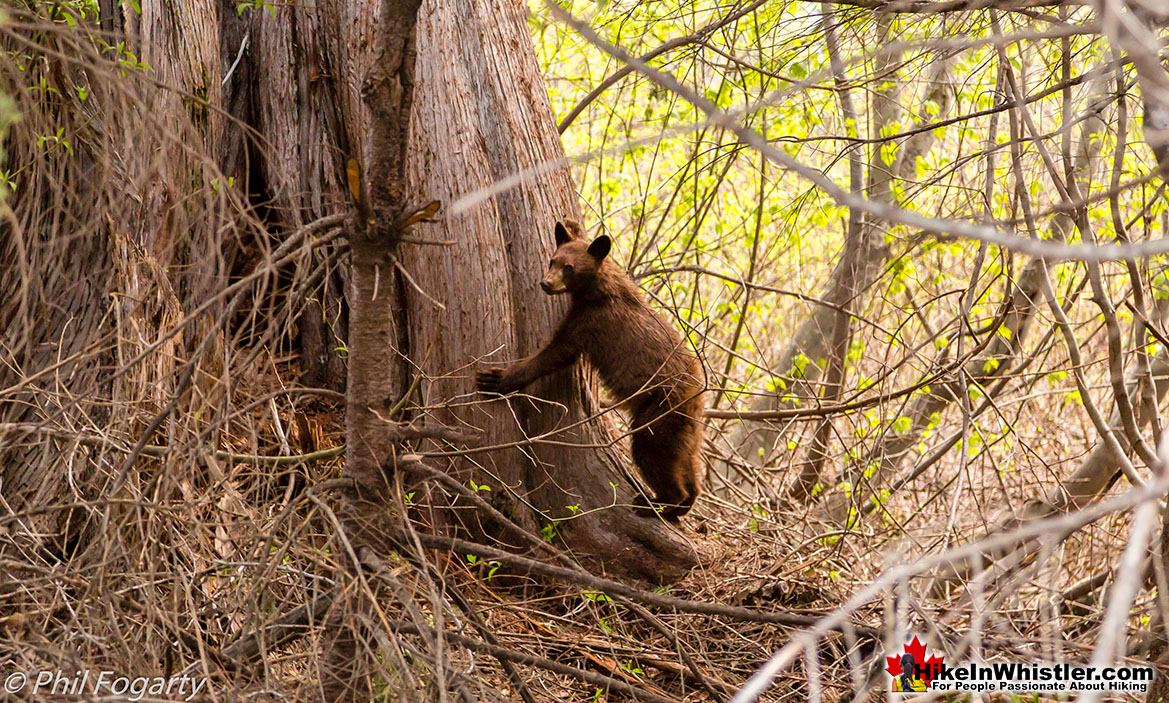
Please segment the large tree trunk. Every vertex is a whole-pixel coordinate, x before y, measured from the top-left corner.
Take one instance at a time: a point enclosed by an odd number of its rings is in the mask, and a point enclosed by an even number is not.
[[[417,206],[436,199],[445,205],[439,221],[412,228],[412,238],[454,242],[452,247],[406,245],[398,256],[412,283],[390,270],[381,278],[396,309],[395,361],[384,372],[394,378],[394,388],[405,389],[414,375],[422,375],[427,419],[481,432],[480,446],[517,441],[565,427],[573,428],[528,447],[514,448],[451,462],[450,470],[464,472],[480,464],[496,478],[475,478],[493,486],[492,499],[514,503],[508,513],[531,525],[569,518],[557,526],[568,545],[608,569],[653,581],[675,580],[696,561],[691,545],[659,522],[642,520],[623,507],[592,512],[588,509],[631,502],[624,469],[628,462],[613,450],[615,436],[606,421],[593,420],[574,426],[599,412],[589,381],[578,369],[535,384],[528,392],[542,401],[488,401],[474,397],[471,375],[477,362],[519,358],[546,342],[564,310],[563,301],[544,297],[536,285],[552,249],[551,228],[557,218],[578,216],[577,196],[566,166],[525,179],[521,184],[455,213],[449,209],[456,201],[526,168],[564,158],[521,5],[502,1],[471,6],[426,3],[419,13],[415,99],[407,161],[406,204]],[[325,214],[348,198],[343,179],[346,157],[362,153],[370,124],[359,97],[361,79],[368,67],[375,3],[363,0],[362,9],[335,2],[317,3],[312,10],[290,6],[253,15],[256,120],[272,150],[261,169],[263,185],[279,205],[272,214],[289,225]],[[300,321],[301,331],[330,341],[329,327],[313,332],[322,311],[310,299]],[[323,297],[324,321],[344,324],[344,316]],[[333,364],[303,359],[309,382],[320,380],[312,369]],[[328,356],[336,344],[301,349],[307,358],[317,349]],[[521,503],[533,504],[542,514],[534,514]]]
[[[564,300],[544,296],[537,285],[553,249],[553,224],[562,217],[579,218],[578,198],[566,165],[526,178],[513,187],[463,207],[456,203],[504,178],[541,164],[564,164],[564,154],[528,32],[525,6],[504,0],[483,3],[426,5],[419,16],[416,102],[408,160],[408,196],[415,205],[438,199],[447,206],[444,218],[413,230],[420,239],[454,241],[451,247],[407,246],[401,260],[417,285],[405,289],[411,361],[425,379],[423,387],[431,421],[479,431],[481,448],[539,437],[534,443],[451,461],[450,469],[463,475],[477,465],[483,468],[476,481],[491,486],[491,497],[508,513],[527,523],[553,524],[572,550],[607,571],[656,582],[676,580],[696,562],[692,546],[664,523],[639,517],[628,508],[632,494],[622,470],[629,462],[615,451],[613,427],[600,417],[593,383],[578,366],[531,385],[524,396],[506,401],[476,397],[471,374],[477,365],[521,358],[546,343],[566,308]],[[522,507],[525,502],[543,511],[534,515]]]
[[[314,4],[312,11],[298,5],[281,5],[251,14],[249,39],[239,71],[251,70],[246,86],[253,93],[254,125],[265,141],[262,157],[258,159],[251,190],[263,194],[271,224],[290,230],[345,207],[350,198],[345,179],[347,160],[364,155],[370,129],[370,116],[361,101],[361,84],[374,58],[374,36],[380,9],[377,0],[354,0],[350,2],[327,1]],[[304,287],[297,305],[302,378],[306,385],[342,390],[345,379],[345,362],[341,354],[348,331],[348,312],[343,298],[348,281],[347,269],[334,265],[336,247],[314,249],[312,265],[315,284]],[[238,43],[223,51],[232,60],[239,51]]]
[[[31,513],[15,540],[31,551],[77,544],[80,551],[98,552],[96,510],[42,511],[42,507],[97,499],[113,484],[136,483],[140,463],[80,439],[85,433],[147,441],[163,428],[173,436],[183,429],[175,418],[216,391],[223,360],[220,334],[205,323],[223,309],[215,306],[188,326],[188,335],[159,336],[228,280],[221,247],[233,213],[221,197],[193,192],[216,176],[199,155],[221,142],[224,122],[215,110],[203,110],[181,95],[204,95],[213,106],[219,98],[219,58],[215,16],[206,3],[182,3],[168,12],[144,2],[140,13],[126,13],[126,52],[151,66],[153,79],[175,88],[167,91],[128,80],[121,86],[95,76],[83,101],[74,85],[106,59],[81,39],[35,32],[36,16],[27,16],[23,41],[43,43],[47,59],[28,72],[19,62],[8,61],[0,72],[0,91],[14,99],[20,115],[4,145],[9,164],[21,164],[22,177],[0,231],[0,300],[4,301],[0,387],[8,389],[0,401],[0,481],[8,508]],[[74,146],[58,153],[37,146],[37,133],[52,123],[59,139]],[[14,55],[27,49],[14,35],[5,39],[4,50]],[[42,80],[53,100],[27,89],[28,80]],[[118,368],[150,348],[158,351],[146,362]],[[53,387],[43,371],[52,368]]]
[[[143,532],[103,528],[134,505],[104,497],[179,496],[223,478],[214,453],[230,447],[222,429],[239,408],[231,403],[230,386],[255,371],[247,358],[292,323],[287,291],[312,280],[311,239],[288,249],[276,275],[265,258],[301,223],[352,210],[345,163],[374,149],[375,121],[361,99],[361,83],[373,61],[377,2],[324,1],[237,13],[233,3],[142,3],[141,15],[125,7],[127,49],[146,60],[173,91],[147,80],[133,100],[96,82],[87,105],[57,70],[44,70],[58,101],[21,91],[13,154],[27,167],[0,245],[17,272],[0,282],[11,322],[0,335],[16,361],[0,372],[9,403],[2,408],[5,508],[32,515],[0,547],[29,554],[83,551],[136,590],[130,556],[159,557],[172,544]],[[358,306],[349,350],[362,359],[348,407],[351,437],[346,472],[365,487],[384,485],[381,469],[393,452],[378,430],[380,404],[399,397],[411,373],[424,375],[425,419],[480,430],[479,448],[567,429],[530,445],[453,460],[448,468],[468,475],[479,466],[494,478],[476,477],[517,521],[551,526],[578,555],[605,571],[657,582],[676,580],[697,560],[690,542],[664,523],[635,516],[614,431],[598,414],[592,383],[580,367],[531,387],[532,400],[494,401],[472,395],[471,371],[480,358],[517,358],[546,341],[564,308],[535,286],[551,249],[551,228],[556,218],[577,215],[577,198],[566,165],[472,206],[411,230],[412,238],[455,241],[449,248],[403,244],[398,252],[351,243],[352,276],[321,274]],[[417,85],[404,178],[370,169],[365,195],[392,186],[394,208],[441,200],[446,206],[523,168],[564,160],[521,4],[501,0],[475,4],[427,3],[417,29]],[[382,494],[374,505],[353,507],[358,494],[349,494],[338,512],[353,546],[388,547],[369,535],[387,513]],[[322,670],[326,698],[364,696],[368,666]],[[360,629],[329,628],[330,665],[377,650]],[[35,129],[61,124],[77,154],[37,154]],[[259,336],[226,336],[236,304],[266,328]],[[269,291],[219,295],[254,271]],[[370,603],[346,601],[358,590],[344,580],[335,607],[359,612]],[[44,506],[96,503],[102,508],[42,512]],[[14,64],[0,70],[8,84],[24,85]],[[268,297],[281,297],[280,314],[264,319]],[[326,319],[344,329],[344,316],[325,303]],[[378,213],[375,229],[394,224],[393,209]],[[182,324],[183,313],[208,303],[194,322]],[[335,382],[340,373],[326,364],[326,381]],[[356,523],[363,511],[380,519]],[[326,254],[315,262],[346,260]],[[14,575],[0,590],[22,582]]]

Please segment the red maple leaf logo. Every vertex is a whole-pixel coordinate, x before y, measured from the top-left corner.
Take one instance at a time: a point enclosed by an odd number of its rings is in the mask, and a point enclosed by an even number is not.
[[[921,680],[927,684],[932,680],[936,665],[944,663],[944,657],[934,655],[927,658],[926,653],[927,645],[919,641],[918,637],[915,635],[912,641],[904,646],[903,652],[912,655],[916,664]],[[887,665],[886,670],[891,676],[896,677],[902,674],[900,659],[902,655],[886,656]]]

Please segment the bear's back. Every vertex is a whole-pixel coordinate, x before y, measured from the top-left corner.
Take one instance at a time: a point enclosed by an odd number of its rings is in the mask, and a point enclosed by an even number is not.
[[[666,320],[650,308],[635,285],[622,271],[603,271],[607,290],[605,295],[592,298],[589,302],[575,304],[580,344],[583,353],[599,374],[603,383],[619,401],[638,395],[668,399],[674,404],[681,404],[700,393],[702,386],[700,366],[678,331]]]

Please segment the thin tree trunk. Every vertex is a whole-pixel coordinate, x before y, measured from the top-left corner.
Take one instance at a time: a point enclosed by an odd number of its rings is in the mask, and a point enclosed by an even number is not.
[[[421,0],[382,0],[377,30],[377,56],[366,77],[363,92],[372,122],[363,162],[365,177],[354,195],[358,205],[349,232],[352,283],[348,295],[352,324],[349,334],[349,356],[346,398],[346,465],[342,475],[353,480],[355,488],[344,491],[338,513],[347,543],[356,550],[358,564],[348,557],[348,550],[341,550],[341,560],[348,568],[350,578],[330,615],[331,625],[325,635],[320,687],[322,701],[368,701],[372,692],[370,676],[375,648],[362,641],[373,642],[368,623],[375,622],[376,599],[381,590],[363,587],[361,555],[367,549],[377,564],[393,543],[390,534],[403,517],[391,499],[394,442],[399,438],[394,426],[387,423],[379,412],[399,389],[391,372],[398,352],[394,314],[394,271],[402,219],[409,195],[405,174],[415,83],[415,26]]]
[[[837,310],[818,304],[801,324],[772,367],[782,383],[776,392],[757,396],[749,409],[753,411],[775,411],[817,397],[816,389],[823,369],[814,360],[827,359],[831,349],[833,324]],[[876,222],[865,222],[863,235],[858,238],[855,255],[850,258],[843,252],[821,296],[826,300],[848,300],[854,307],[872,285],[885,264],[890,251]],[[875,145],[870,159],[867,190],[870,198],[889,203],[893,197],[892,185],[897,180],[905,180],[913,175],[918,160],[929,152],[937,138],[932,129],[910,137],[899,147],[894,164],[886,164],[881,157],[881,145]],[[765,464],[778,441],[791,426],[741,422],[734,427],[728,440],[738,457],[756,464]],[[870,134],[876,136],[897,117],[899,87],[896,75],[886,75],[900,63],[899,56],[887,55],[878,74],[888,84],[874,94]],[[922,101],[921,115],[929,115],[928,105],[937,105],[937,118],[948,114],[953,96],[953,89],[948,82],[950,58],[939,57]]]
[[[909,428],[899,432],[890,425],[881,440],[858,461],[849,465],[840,478],[847,491],[834,494],[827,504],[829,514],[837,521],[846,520],[850,508],[867,503],[872,495],[886,486],[938,415],[946,410],[963,392],[963,378],[956,374],[951,380],[931,385],[931,391],[915,398],[905,415],[911,422]],[[1041,300],[1044,265],[1043,260],[1031,259],[1014,282],[1006,310],[1001,313],[1004,335],[995,330],[988,333],[994,335],[981,353],[966,364],[960,373],[965,376],[965,382],[985,386],[1011,369],[1017,361]],[[1095,136],[1105,128],[1098,111],[1090,110],[1080,123],[1078,151],[1071,159],[1073,165],[1072,176],[1076,181],[1080,192],[1087,192],[1088,182],[1099,160],[1101,140]],[[1063,242],[1076,226],[1071,213],[1060,212],[1053,217],[1048,228],[1048,239]],[[1068,114],[1065,124],[1073,124]]]
[[[851,318],[848,313],[856,292],[843,278],[842,285],[830,291],[829,303],[839,308],[831,311],[831,329],[827,334],[830,344],[827,355],[821,399],[826,405],[839,399],[846,370],[846,358],[851,329]],[[831,417],[823,417],[816,428],[805,460],[788,492],[788,498],[802,503],[815,495],[827,457],[832,431]],[[836,17],[830,3],[823,3],[823,17],[825,42],[841,109],[841,116],[851,137],[856,137],[856,126],[859,122],[849,89],[836,35]],[[841,259],[841,270],[856,271],[861,251],[866,246],[863,237],[867,234],[863,214],[855,209],[850,209]],[[874,96],[874,120],[883,124],[894,119],[898,106],[896,99],[896,81],[889,81],[886,90],[877,90]],[[865,172],[861,153],[854,151],[849,154],[850,191],[860,195],[864,189],[863,181]],[[869,166],[870,189],[884,191],[888,182],[876,170],[885,166],[879,163],[881,148],[874,148]],[[878,35],[887,37],[890,21],[889,15],[881,15],[878,24]],[[877,71],[882,74],[893,69],[895,57],[888,55]]]

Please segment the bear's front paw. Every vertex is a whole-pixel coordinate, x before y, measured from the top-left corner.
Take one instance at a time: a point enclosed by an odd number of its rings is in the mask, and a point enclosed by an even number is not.
[[[503,381],[504,369],[500,368],[491,368],[476,373],[475,379],[477,388],[481,393],[496,394],[501,394],[504,392],[503,387]]]

